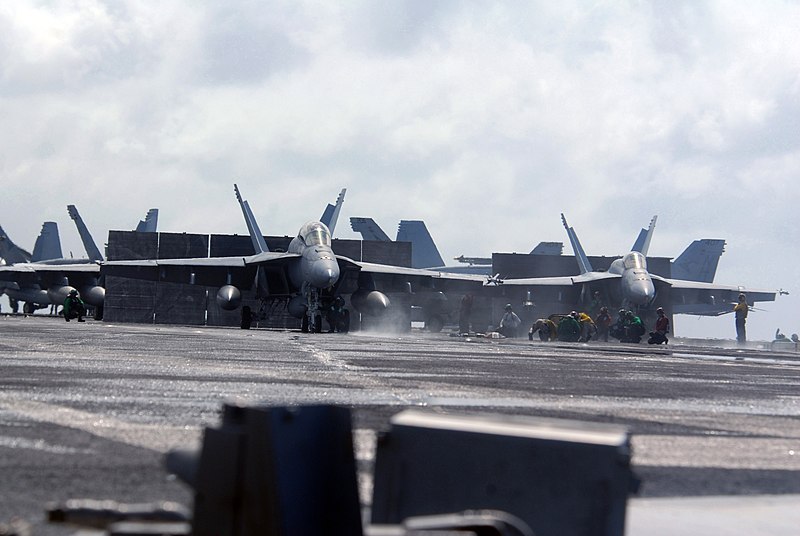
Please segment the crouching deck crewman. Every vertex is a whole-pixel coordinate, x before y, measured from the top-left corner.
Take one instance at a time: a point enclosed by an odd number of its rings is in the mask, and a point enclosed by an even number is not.
[[[70,291],[63,304],[63,314],[67,322],[74,318],[77,318],[78,322],[86,322],[83,318],[86,310],[84,303],[79,296],[77,290],[74,289]]]

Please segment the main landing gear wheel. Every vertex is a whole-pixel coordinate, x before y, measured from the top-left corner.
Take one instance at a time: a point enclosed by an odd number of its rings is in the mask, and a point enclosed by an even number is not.
[[[429,332],[436,333],[441,332],[444,326],[444,323],[441,317],[435,315],[428,318],[425,325]]]

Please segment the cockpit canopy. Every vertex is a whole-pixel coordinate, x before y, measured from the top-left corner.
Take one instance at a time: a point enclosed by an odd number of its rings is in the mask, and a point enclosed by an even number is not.
[[[298,233],[298,237],[304,242],[306,246],[313,246],[322,245],[330,247],[331,245],[331,235],[326,225],[318,221],[311,221],[303,225]]]
[[[629,252],[623,259],[623,265],[626,270],[633,269],[647,270],[645,256],[639,252]]]

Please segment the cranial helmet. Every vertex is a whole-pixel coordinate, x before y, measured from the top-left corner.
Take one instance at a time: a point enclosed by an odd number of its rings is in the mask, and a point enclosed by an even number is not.
[[[78,294],[77,290],[73,289],[69,291],[69,295],[72,296],[76,296]]]
[[[656,310],[657,313],[663,314],[664,312],[664,311],[662,307],[658,307]]]
[[[512,310],[512,306],[510,303],[505,305],[505,310]]]

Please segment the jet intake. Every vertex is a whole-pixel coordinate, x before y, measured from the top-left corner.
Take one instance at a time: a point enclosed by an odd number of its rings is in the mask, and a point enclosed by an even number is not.
[[[224,310],[231,311],[237,309],[241,303],[241,293],[239,289],[232,285],[226,285],[221,287],[220,287],[216,295],[217,304]]]
[[[351,302],[354,308],[359,312],[363,314],[378,315],[387,309],[390,305],[390,301],[387,295],[381,292],[376,290],[359,289],[351,295]]]

